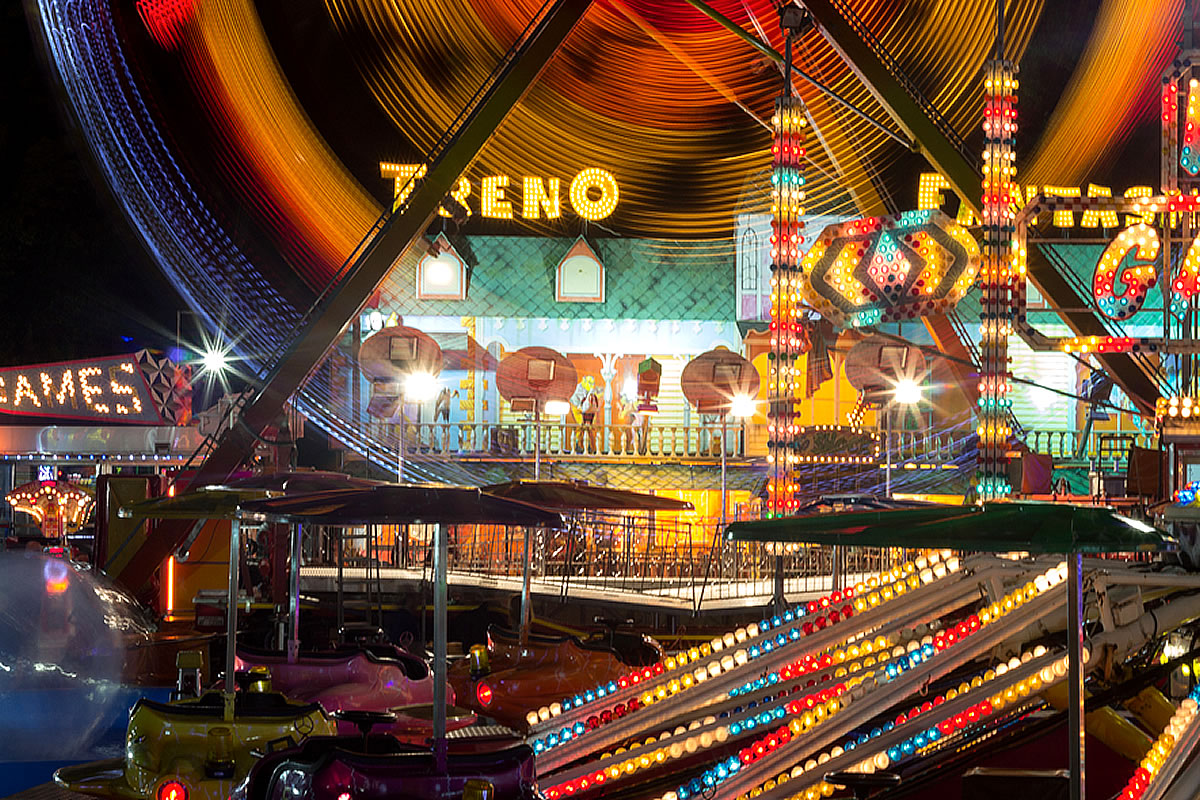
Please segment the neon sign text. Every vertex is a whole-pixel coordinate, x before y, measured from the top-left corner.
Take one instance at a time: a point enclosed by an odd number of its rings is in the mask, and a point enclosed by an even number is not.
[[[521,190],[520,215],[525,220],[558,219],[562,216],[562,181],[557,177],[523,176],[518,182],[505,175],[491,175],[481,179],[478,190],[478,211],[482,217],[490,219],[514,219],[517,203],[513,195],[519,185]],[[569,183],[567,194],[572,209],[580,218],[596,221],[607,218],[614,212],[619,200],[619,186],[614,176],[609,171],[589,166],[576,174]],[[380,162],[381,177],[394,179],[393,210],[399,208],[415,185],[414,180],[425,177],[427,167],[423,164],[404,164]],[[465,210],[468,216],[474,213],[469,201],[474,187],[470,180],[463,176],[450,193],[455,205]],[[438,209],[440,216],[449,217],[453,214],[443,206]]]
[[[0,413],[66,418],[99,419],[136,423],[161,424],[141,369],[131,355],[106,358],[9,368],[0,368]]]
[[[1121,223],[1115,210],[1082,207],[1078,209],[1061,207],[1051,211],[1051,222],[1054,227],[1065,228],[1079,227],[1108,229],[1120,227]],[[1019,211],[1021,206],[1032,202],[1036,196],[1060,198],[1113,198],[1111,187],[1089,184],[1085,187],[1073,186],[1048,186],[1026,185],[1023,198],[1020,191],[1016,186],[1013,211]],[[939,173],[922,173],[919,179],[917,208],[922,209],[942,209],[945,202],[944,191],[950,189],[950,182]],[[1126,215],[1122,224],[1127,226],[1142,223],[1149,225],[1155,224],[1154,212],[1145,211]],[[1150,186],[1133,186],[1126,188],[1121,196],[1126,199],[1151,198],[1155,193]],[[961,205],[958,213],[957,222],[964,225],[974,225],[979,223],[966,205]]]

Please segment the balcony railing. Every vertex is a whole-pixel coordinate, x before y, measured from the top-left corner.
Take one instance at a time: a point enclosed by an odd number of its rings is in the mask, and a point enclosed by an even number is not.
[[[1034,452],[1065,461],[1103,462],[1103,466],[1124,465],[1131,444],[1150,449],[1157,447],[1157,436],[1138,431],[1127,432],[1063,430],[1035,430],[1026,432],[1024,442]]]
[[[878,435],[881,446],[880,462],[885,461],[885,455],[890,456],[892,462],[926,462],[936,464],[943,464],[952,462],[962,454],[965,443],[964,434],[947,431],[925,431],[900,431],[880,432]]]
[[[506,423],[406,423],[400,438],[399,425],[375,423],[377,440],[388,440],[395,444],[402,437],[405,457],[420,459],[459,456],[510,458],[533,458],[539,447],[543,457],[639,457],[708,460],[720,458],[723,446],[727,458],[740,458],[745,456],[745,439],[740,425],[730,424],[723,431],[721,425],[693,425],[651,424],[645,427],[632,425],[538,423],[529,422]]]
[[[539,447],[544,459],[647,459],[711,461],[719,459],[723,448],[728,459],[765,458],[765,431],[733,422],[724,429],[719,425],[684,425],[652,423],[646,426],[597,424],[591,425],[522,421],[507,423],[405,423],[403,431],[404,459],[437,460],[461,457],[532,460]],[[1025,430],[1021,439],[1033,452],[1048,455],[1062,463],[1092,463],[1110,469],[1123,469],[1130,445],[1153,448],[1157,440],[1153,435],[1140,432],[1062,430]],[[952,430],[897,430],[876,433],[880,445],[879,464],[906,465],[910,464],[947,465],[961,462],[971,448],[971,431],[962,426]],[[373,438],[395,448],[400,440],[399,424],[371,423]]]

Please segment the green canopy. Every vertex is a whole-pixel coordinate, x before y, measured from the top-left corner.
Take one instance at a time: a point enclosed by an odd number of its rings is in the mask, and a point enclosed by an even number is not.
[[[269,521],[322,524],[344,526],[379,524],[440,524],[454,525],[485,524],[538,527],[556,529],[564,527],[560,514],[519,501],[493,496],[476,488],[439,485],[382,484],[363,488],[340,489],[286,496],[246,503],[241,510],[248,514],[261,515]]]
[[[843,513],[732,523],[726,533],[733,540],[837,545],[951,549],[993,552],[1026,551],[1036,553],[1091,553],[1171,550],[1178,544],[1170,535],[1148,524],[1119,514],[1111,508],[1028,501],[1004,501],[966,506],[934,506],[917,508]]]
[[[239,506],[244,503],[278,496],[283,492],[257,488],[233,488],[222,486],[209,486],[172,497],[164,496],[123,505],[117,513],[122,518],[186,519],[233,519],[239,516]]]

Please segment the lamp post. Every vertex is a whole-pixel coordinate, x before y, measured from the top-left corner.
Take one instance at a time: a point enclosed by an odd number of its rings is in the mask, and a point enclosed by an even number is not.
[[[367,407],[367,413],[385,423],[398,422],[397,482],[404,482],[405,419],[404,408],[405,401],[422,402],[435,396],[440,388],[438,378],[442,368],[443,358],[441,349],[434,339],[420,330],[402,325],[398,317],[394,324],[383,326],[360,344],[357,361],[361,372],[371,383],[371,392]],[[373,311],[368,316],[368,323],[373,329],[376,321],[371,318],[381,312]]]
[[[721,527],[723,531],[727,523],[727,467],[726,463],[727,449],[727,418],[731,416],[741,421],[754,415],[756,408],[755,399],[748,395],[738,395],[733,398],[728,407],[721,415],[722,434],[721,441]]]
[[[398,410],[399,423],[397,469],[397,482],[402,484],[404,469],[405,423],[405,413],[404,408],[406,401],[411,400],[418,403],[424,402],[435,396],[439,388],[438,378],[434,373],[421,370],[407,374],[401,382]]]
[[[907,408],[919,404],[923,396],[922,385],[912,378],[905,377],[898,380],[891,389],[891,400],[884,404],[885,428],[884,454],[885,458],[885,496],[891,498],[891,449],[892,413],[895,407]]]

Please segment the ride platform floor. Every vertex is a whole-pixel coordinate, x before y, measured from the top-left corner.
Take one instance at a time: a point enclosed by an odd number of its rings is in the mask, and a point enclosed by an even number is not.
[[[89,800],[88,796],[70,791],[59,786],[52,781],[37,785],[7,796],[2,800]]]

